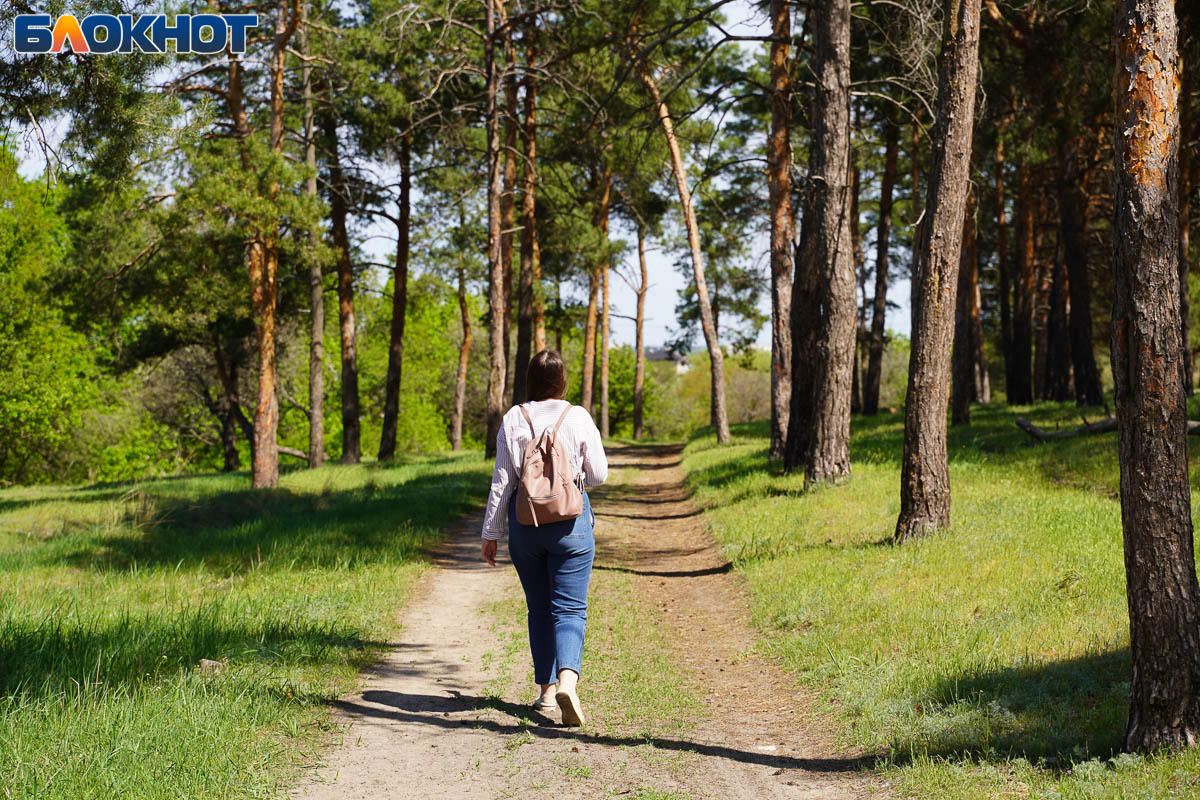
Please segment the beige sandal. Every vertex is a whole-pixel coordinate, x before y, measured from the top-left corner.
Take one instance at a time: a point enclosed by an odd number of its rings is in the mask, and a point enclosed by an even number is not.
[[[554,695],[562,714],[562,725],[569,727],[579,727],[583,725],[585,720],[580,702],[575,692],[559,691]]]

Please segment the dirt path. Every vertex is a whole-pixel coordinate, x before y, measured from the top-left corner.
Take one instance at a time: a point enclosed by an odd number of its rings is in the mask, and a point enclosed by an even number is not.
[[[365,675],[363,691],[340,702],[339,721],[346,728],[343,739],[295,798],[594,798],[860,798],[884,796],[885,791],[852,754],[834,754],[828,728],[780,669],[754,652],[745,594],[687,497],[677,448],[617,448],[609,457],[628,479],[593,493],[598,516],[595,587],[619,576],[632,582],[634,602],[643,604],[673,653],[685,684],[697,688],[702,712],[683,732],[629,734],[614,713],[589,720],[586,729],[564,729],[532,712],[522,624],[497,625],[495,601],[520,596],[512,567],[489,569],[478,560],[478,519],[461,523],[439,554],[438,565],[403,613],[404,633],[379,666]],[[588,704],[588,661],[607,657],[590,649],[586,652],[581,697]]]

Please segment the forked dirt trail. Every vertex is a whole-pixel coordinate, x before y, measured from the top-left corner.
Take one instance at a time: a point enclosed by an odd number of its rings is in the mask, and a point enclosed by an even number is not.
[[[627,575],[635,602],[644,605],[675,660],[683,682],[699,694],[699,711],[682,730],[627,734],[613,712],[592,715],[586,728],[566,729],[532,711],[523,625],[497,626],[495,601],[520,595],[512,567],[488,568],[479,561],[478,519],[458,524],[439,554],[437,564],[402,614],[403,632],[381,663],[364,677],[363,691],[340,702],[337,721],[346,728],[341,742],[292,796],[325,800],[353,798],[755,798],[865,798],[886,796],[886,791],[853,753],[835,753],[829,728],[780,668],[755,653],[745,594],[687,496],[677,448],[636,448],[610,450],[610,462],[627,480],[594,491],[598,549],[594,583]],[[608,655],[586,648],[580,694],[588,711],[588,665]]]

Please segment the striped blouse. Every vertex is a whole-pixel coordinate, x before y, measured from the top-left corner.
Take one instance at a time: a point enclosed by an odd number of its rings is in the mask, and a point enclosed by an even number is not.
[[[497,438],[497,457],[483,525],[482,538],[498,539],[508,528],[508,503],[520,480],[520,470],[525,448],[533,438],[529,426],[519,408],[514,406],[504,416]],[[575,407],[566,415],[558,434],[576,475],[582,475],[586,487],[601,483],[607,478],[608,466],[599,431],[588,412],[581,407]],[[568,404],[565,400],[546,400],[524,403],[538,435],[555,423]]]

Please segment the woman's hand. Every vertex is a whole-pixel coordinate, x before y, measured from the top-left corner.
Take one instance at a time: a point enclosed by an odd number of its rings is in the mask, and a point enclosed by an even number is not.
[[[496,566],[497,540],[488,539],[484,539],[482,545],[482,557],[485,562],[491,566]]]

